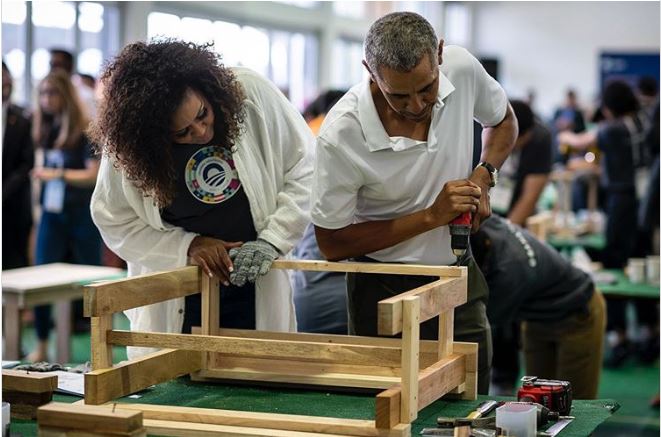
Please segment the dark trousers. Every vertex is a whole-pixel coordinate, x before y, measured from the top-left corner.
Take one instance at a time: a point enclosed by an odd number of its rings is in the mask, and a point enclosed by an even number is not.
[[[35,259],[36,265],[69,261],[67,257],[69,254],[72,262],[78,264],[101,265],[101,238],[97,228],[92,221],[88,205],[83,206],[66,207],[62,213],[55,213],[43,212],[38,228]],[[51,324],[51,305],[41,305],[34,308],[35,322],[35,329],[39,340],[47,340]]]
[[[427,276],[347,273],[347,291],[350,335],[377,336],[377,302],[434,281],[435,277]],[[478,343],[478,394],[488,394],[492,353],[491,330],[486,314],[486,301],[488,297],[488,287],[482,274],[472,258],[468,262],[468,302],[454,310],[454,341]],[[422,339],[433,340],[438,339],[438,316],[421,324],[420,335]],[[376,262],[375,260],[363,258],[359,261]]]

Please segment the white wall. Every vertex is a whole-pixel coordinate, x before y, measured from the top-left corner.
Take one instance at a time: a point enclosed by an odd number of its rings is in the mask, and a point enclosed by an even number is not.
[[[522,98],[530,87],[536,90],[536,108],[543,117],[551,116],[553,108],[561,102],[568,87],[575,87],[582,103],[590,105],[598,93],[599,69],[598,61],[600,52],[609,50],[659,52],[659,31],[660,13],[659,2],[643,2],[623,1],[619,2],[476,2],[471,4],[474,14],[473,52],[479,56],[492,56],[500,59],[499,79],[512,98]]]

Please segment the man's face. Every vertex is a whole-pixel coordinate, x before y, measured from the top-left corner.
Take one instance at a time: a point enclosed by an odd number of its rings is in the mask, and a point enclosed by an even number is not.
[[[439,84],[439,70],[434,59],[428,55],[422,59],[418,65],[408,72],[399,72],[383,66],[378,73],[373,76],[386,101],[394,112],[404,119],[416,122],[425,122],[431,118],[432,109],[437,99]]]
[[[51,71],[61,70],[67,73],[67,74],[71,74],[72,67],[65,56],[59,53],[52,53],[50,60],[50,67]]]

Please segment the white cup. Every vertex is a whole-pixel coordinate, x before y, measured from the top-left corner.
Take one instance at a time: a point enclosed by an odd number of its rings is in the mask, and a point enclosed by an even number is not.
[[[660,281],[660,256],[648,256],[646,259],[646,275],[647,283],[653,285],[659,285]]]
[[[506,404],[496,409],[496,426],[502,429],[503,435],[510,435],[518,437],[535,437],[537,426],[537,406],[517,403]]]
[[[630,282],[635,283],[644,283],[646,279],[645,273],[645,269],[646,261],[644,258],[630,258],[628,262],[627,272]]]

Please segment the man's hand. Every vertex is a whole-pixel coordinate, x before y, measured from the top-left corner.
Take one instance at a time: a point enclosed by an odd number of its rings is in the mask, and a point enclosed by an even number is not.
[[[209,277],[218,276],[220,281],[226,286],[229,286],[230,276],[234,269],[232,261],[227,251],[241,246],[243,242],[228,242],[210,237],[198,236],[193,239],[188,250],[188,255],[191,259],[193,264],[201,266],[203,270]]]
[[[478,166],[468,179],[481,188],[481,194],[476,214],[474,214],[472,224],[472,232],[476,232],[479,228],[482,221],[491,215],[491,210],[489,194],[491,179],[489,172],[484,166]]]
[[[477,184],[467,179],[447,182],[431,206],[427,210],[432,219],[437,226],[447,225],[451,221],[459,215],[465,212],[475,212],[480,204],[480,196],[484,191]]]
[[[275,247],[265,240],[257,239],[256,241],[248,242],[237,248],[230,250],[229,255],[234,263],[235,271],[230,274],[230,281],[237,286],[243,286],[247,281],[254,283],[259,275],[265,275],[269,270],[273,262],[279,255]]]

